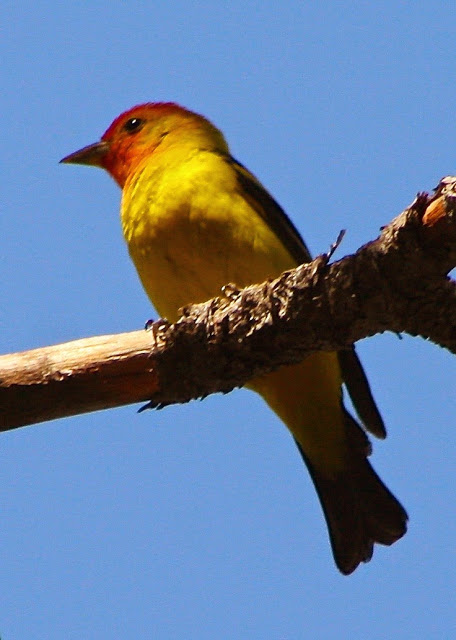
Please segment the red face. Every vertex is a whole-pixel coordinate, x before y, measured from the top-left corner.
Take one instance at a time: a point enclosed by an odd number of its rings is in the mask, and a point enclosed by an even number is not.
[[[136,106],[123,113],[115,119],[103,135],[100,142],[88,146],[64,158],[61,162],[98,166],[106,169],[122,189],[128,176],[142,158],[154,151],[166,133],[160,123],[166,122],[166,115],[185,113],[185,110],[173,103],[148,103]]]

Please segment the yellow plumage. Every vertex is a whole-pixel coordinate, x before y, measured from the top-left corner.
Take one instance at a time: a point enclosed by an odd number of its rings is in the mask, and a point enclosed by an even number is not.
[[[286,249],[263,219],[257,214],[239,189],[235,166],[213,151],[190,152],[186,157],[180,148],[171,147],[170,153],[162,153],[144,160],[125,185],[122,199],[121,216],[123,230],[130,254],[146,291],[160,315],[171,321],[179,319],[178,310],[189,303],[202,302],[221,294],[222,284],[233,283],[239,287],[261,282],[297,265]],[[317,353],[299,365],[293,366],[251,382],[249,387],[259,392],[284,421],[310,457],[316,462],[317,456],[328,469],[339,469],[342,459],[340,453],[344,429],[340,403],[341,375],[336,353]],[[337,441],[337,447],[331,445],[331,440]]]
[[[122,200],[121,215],[123,231],[132,257],[145,289],[160,314],[173,321],[177,319],[179,308],[191,302],[201,302],[220,294],[222,285],[232,281],[241,287],[263,280],[293,266],[294,262],[278,239],[256,214],[238,191],[234,169],[217,154],[205,151],[180,158],[180,163],[170,163],[165,153],[157,154],[157,162],[145,160],[137,172],[126,183]],[[169,169],[162,172],[161,159]]]
[[[261,282],[310,259],[306,246],[280,207],[252,174],[231,157],[223,134],[204,118],[175,105],[158,103],[139,106],[119,116],[107,130],[101,141],[69,156],[64,161],[101,166],[108,170],[122,188],[121,222],[129,251],[145,290],[160,315],[174,322],[179,316],[179,309],[188,304],[200,302],[220,295],[223,284],[232,283],[239,287]],[[342,572],[351,573],[361,561],[370,560],[374,542],[391,544],[405,532],[407,516],[401,506],[381,482],[366,459],[371,447],[364,433],[343,407],[341,386],[344,379],[367,428],[382,437],[385,429],[354,351],[343,354],[321,352],[313,355],[300,364],[287,367],[252,380],[248,386],[259,393],[289,428],[309,469],[325,513],[336,563]]]

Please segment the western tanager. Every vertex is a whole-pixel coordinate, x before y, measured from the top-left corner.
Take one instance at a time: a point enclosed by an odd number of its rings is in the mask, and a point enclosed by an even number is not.
[[[124,236],[144,289],[160,315],[171,321],[178,320],[180,307],[221,295],[221,287],[229,282],[241,287],[264,281],[311,259],[308,249],[286,214],[253,174],[231,156],[223,134],[205,118],[173,103],[148,103],[130,109],[115,119],[99,141],[64,158],[62,162],[97,166],[106,169],[122,189],[121,219]],[[349,574],[361,563],[371,559],[374,543],[390,545],[406,532],[407,513],[376,474],[367,459],[372,450],[366,433],[345,409],[342,400],[342,384],[345,383],[364,428],[378,437],[385,437],[385,430],[357,356],[353,350],[336,353],[315,353],[298,365],[288,366],[253,380],[247,386],[258,392],[288,427],[308,468],[324,511],[335,561],[342,574]]]

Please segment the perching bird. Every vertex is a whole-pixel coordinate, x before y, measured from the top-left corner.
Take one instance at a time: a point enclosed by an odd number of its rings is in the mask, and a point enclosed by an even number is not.
[[[231,156],[223,134],[204,117],[172,103],[148,103],[130,109],[115,119],[99,141],[64,158],[62,162],[97,166],[106,169],[122,189],[121,219],[124,236],[144,289],[160,315],[171,321],[178,320],[178,310],[188,304],[202,302],[221,294],[222,285],[233,283],[238,287],[262,282],[311,259],[308,249],[286,214],[253,174]],[[313,354],[297,365],[287,366],[251,381],[248,386],[260,394],[290,430],[313,480],[325,515],[335,561],[342,574],[348,574],[372,557],[374,542],[390,546],[406,532],[407,513],[376,474],[367,459],[372,450],[366,433],[345,409],[342,400],[342,383],[346,386],[365,429],[381,439],[386,435],[382,420],[371,394],[369,385],[354,350],[335,353],[322,352]]]

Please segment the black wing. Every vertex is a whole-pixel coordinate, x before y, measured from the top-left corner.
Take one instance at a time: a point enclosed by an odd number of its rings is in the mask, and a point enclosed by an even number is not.
[[[261,184],[245,167],[230,156],[226,156],[226,161],[235,169],[238,181],[242,192],[249,201],[252,207],[263,219],[274,232],[298,264],[311,261],[311,254],[296,228],[284,211],[280,206]],[[368,381],[354,347],[338,353],[342,376],[351,399],[360,419],[368,431],[379,438],[384,438],[386,434],[384,423],[374,400]]]

